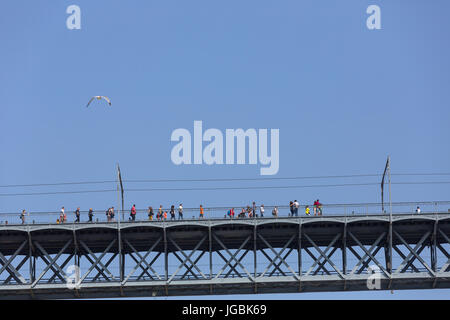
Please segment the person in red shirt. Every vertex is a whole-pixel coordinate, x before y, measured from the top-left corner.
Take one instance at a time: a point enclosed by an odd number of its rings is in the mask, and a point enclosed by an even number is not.
[[[132,206],[130,214],[132,222],[133,221],[135,221],[136,214],[136,210],[135,205],[134,203],[133,206]]]
[[[322,214],[322,205],[319,201],[319,199],[317,199],[314,203],[314,215],[315,217],[317,212],[317,215],[321,216]]]

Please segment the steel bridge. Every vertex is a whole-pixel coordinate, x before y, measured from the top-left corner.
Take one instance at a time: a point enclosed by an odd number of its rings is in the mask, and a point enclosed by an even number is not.
[[[375,275],[382,290],[450,288],[450,214],[446,212],[421,214],[402,214],[367,216],[325,216],[240,219],[211,219],[199,220],[122,222],[14,225],[0,225],[0,299],[137,297],[142,296],[243,294],[370,290],[367,280]]]

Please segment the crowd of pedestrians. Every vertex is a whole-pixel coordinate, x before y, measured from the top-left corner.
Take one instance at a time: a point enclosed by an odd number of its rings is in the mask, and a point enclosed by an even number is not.
[[[153,221],[167,221],[170,214],[170,220],[184,220],[183,213],[184,212],[183,205],[180,203],[177,208],[172,204],[169,210],[165,209],[160,205],[159,209],[155,212],[152,206],[148,207],[147,212],[148,220]],[[264,218],[265,210],[264,204],[257,206],[254,201],[251,206],[242,207],[239,213],[236,213],[234,208],[229,209],[226,213],[225,218],[235,219],[252,218]],[[289,202],[289,217],[298,217],[298,212],[301,204],[296,200]],[[64,205],[63,207],[61,207],[59,216],[55,222],[59,224],[67,223],[67,216]],[[111,207],[106,210],[106,219],[109,223],[115,221],[115,214],[114,207]],[[314,215],[322,216],[322,205],[317,199],[314,203],[313,208]],[[129,221],[136,221],[137,211],[136,206],[134,203],[130,210],[129,217]],[[75,218],[74,223],[80,223],[81,214],[80,207],[77,207],[74,212]],[[205,219],[205,210],[202,204],[199,207],[199,219]],[[94,212],[91,207],[88,212],[88,222],[93,222]],[[279,210],[276,205],[271,212],[273,217],[279,217]],[[20,217],[22,224],[25,224],[25,218],[27,214],[26,210],[22,210]],[[305,207],[305,215],[310,216],[310,209],[307,204]]]
[[[181,202],[177,208],[172,204],[169,210],[165,209],[160,205],[159,209],[155,212],[152,206],[148,207],[147,212],[148,220],[153,221],[165,221],[169,219],[171,221],[184,219],[184,209]],[[265,209],[264,204],[257,206],[254,201],[251,206],[249,205],[235,211],[234,207],[228,210],[224,216],[224,218],[234,219],[257,218],[265,218]],[[312,213],[314,216],[322,216],[323,212],[323,206],[317,198],[312,205],[312,212],[309,205],[304,205],[304,214],[310,217]],[[301,206],[297,199],[289,202],[289,206],[288,217],[299,217],[299,210]],[[64,205],[60,210],[56,223],[61,224],[67,223],[67,216]],[[116,221],[114,207],[111,207],[106,210],[106,221],[111,222]],[[134,203],[130,210],[129,217],[129,221],[136,221],[137,213],[136,205]],[[77,207],[75,211],[73,212],[75,217],[74,222],[77,223],[81,222],[81,214],[80,207]],[[26,224],[26,217],[31,215],[24,209],[19,216],[22,224]],[[200,204],[198,214],[198,219],[205,219],[205,208]],[[94,211],[91,207],[88,211],[88,218],[87,222],[93,222],[94,215]],[[275,205],[271,211],[272,217],[279,217],[279,208]],[[421,213],[421,209],[418,205],[414,213],[419,214]],[[195,220],[195,215],[191,217]],[[8,225],[8,220],[4,222]]]

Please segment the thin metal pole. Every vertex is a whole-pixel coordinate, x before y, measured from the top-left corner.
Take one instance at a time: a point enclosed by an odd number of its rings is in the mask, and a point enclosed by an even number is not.
[[[254,255],[254,277],[256,281],[257,273],[257,229],[256,220],[254,223],[254,249],[253,247]],[[256,295],[257,291],[257,283],[255,280],[254,287],[254,292]]]
[[[389,246],[388,250],[389,258],[389,265],[388,270],[391,274],[393,269],[392,262],[392,258],[393,240],[393,229],[392,218],[390,218],[389,231]]]
[[[208,229],[209,243],[209,262],[210,276],[210,280],[212,280],[212,271],[213,273],[212,266],[212,243],[211,226],[211,222],[208,224],[210,224]]]
[[[167,233],[166,226],[164,226],[163,230],[164,234],[164,243],[165,261],[165,277],[166,283],[168,280],[168,254],[167,237]],[[163,223],[165,224],[165,222]]]
[[[436,250],[437,244],[437,238],[436,240],[437,234],[437,228],[438,220],[436,220],[434,224],[432,239],[431,244],[430,242],[431,254],[431,267],[434,272],[436,272],[437,262],[437,248]]]
[[[343,270],[343,274],[346,275],[347,263],[347,257],[346,253],[347,249],[347,239],[346,241],[347,235],[347,223],[346,221],[344,225],[343,236],[343,240],[342,245],[343,243],[342,250],[342,256]]]
[[[30,283],[31,285],[34,281],[33,268],[33,264],[32,257],[33,259],[32,246],[31,235],[30,231],[30,227],[28,226],[27,225],[28,232],[29,250],[29,257],[30,279]]]
[[[256,225],[254,225],[253,236],[254,234],[253,240],[254,248],[253,246],[254,256],[254,276],[256,279],[257,273],[257,242]]]
[[[390,156],[388,156],[388,172],[389,188],[389,195],[390,211],[390,216],[392,220],[392,209],[391,192],[391,177],[390,160]]]
[[[213,269],[212,252],[212,236],[211,225],[211,221],[209,221],[208,233],[209,247],[209,260],[210,278],[208,279],[212,280]],[[213,285],[214,284],[210,283],[210,293],[212,296],[213,292]]]
[[[120,220],[120,213],[119,211],[118,218],[118,240],[119,260],[119,269],[120,279],[121,283],[124,279],[124,258],[122,254],[122,243],[121,239]],[[120,211],[121,206],[120,205],[120,197],[121,193],[120,186],[120,173],[119,164],[117,164],[117,180],[118,200],[118,207]],[[122,206],[122,216],[123,214],[123,205]],[[123,200],[122,203],[123,204]]]
[[[302,236],[302,224],[301,219],[299,223],[298,234],[298,271],[299,279],[301,279],[302,273],[302,252],[301,254],[302,246],[301,240]]]

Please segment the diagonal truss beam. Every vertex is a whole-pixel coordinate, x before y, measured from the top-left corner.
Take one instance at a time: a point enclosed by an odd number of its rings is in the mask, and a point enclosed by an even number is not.
[[[390,275],[383,266],[375,257],[376,253],[372,255],[373,248],[377,247],[381,249],[381,246],[378,246],[379,242],[385,237],[386,233],[387,232],[383,232],[378,238],[375,243],[371,246],[371,250],[370,251],[365,248],[361,243],[353,234],[351,231],[347,231],[350,236],[358,245],[365,253],[364,257],[362,258],[365,260],[367,256],[370,259],[366,262],[368,265],[369,261],[373,261],[383,272],[390,279]],[[351,274],[353,274],[354,270],[358,267],[356,265],[354,269],[353,269]],[[360,260],[357,265],[359,265],[362,261]]]
[[[130,252],[130,255],[132,258],[136,263],[135,267],[132,270],[127,276],[125,280],[124,280],[122,284],[125,284],[128,280],[136,271],[139,267],[143,269],[143,273],[145,273],[152,279],[154,278],[146,271],[149,269],[152,271],[158,280],[161,280],[161,277],[159,275],[151,266],[155,260],[150,264],[147,263],[146,259],[157,245],[161,242],[162,238],[162,236],[157,239],[149,249],[144,256],[141,256],[141,255],[132,245],[127,239],[124,239],[124,241],[133,251],[137,255],[140,260],[138,261]],[[143,268],[145,267],[141,264],[146,264],[146,268]]]
[[[326,254],[326,252],[323,252],[309,236],[305,233],[303,233],[307,239],[314,247],[319,253],[333,268],[338,274],[341,279],[345,279],[345,277],[342,273],[330,259]],[[339,238],[340,238],[341,234],[337,234],[335,238],[333,240],[327,247],[328,250]],[[317,261],[315,261],[314,266],[319,262]],[[310,272],[309,270],[308,273]]]
[[[358,271],[357,270],[356,274],[361,274],[365,269],[369,267],[369,262],[370,264],[371,259],[369,256],[362,264]],[[358,259],[362,260],[361,256],[351,247],[349,247],[349,249]],[[376,256],[381,249],[384,247],[380,246],[379,246],[375,248],[375,249],[372,253],[373,256]],[[385,269],[387,270],[386,267]]]
[[[323,261],[318,263],[318,267],[317,268],[314,272],[313,275],[317,275],[319,273],[320,269],[324,269],[327,274],[330,275],[330,272],[325,268],[325,264],[328,262],[324,259]],[[329,254],[328,253],[328,258],[331,258],[336,251],[337,251],[338,247],[336,246],[337,247],[333,247],[333,248]]]
[[[419,272],[419,271],[415,266],[413,263],[417,259],[416,256],[413,256],[408,262],[404,268],[402,269],[400,273],[404,273],[410,266],[415,272]],[[417,250],[417,254],[420,255],[423,250],[427,247],[427,243],[423,243],[421,247]],[[402,252],[399,250],[401,249],[395,248],[398,253]],[[405,258],[404,254],[403,256],[403,260]]]
[[[2,274],[5,270],[19,283],[25,284],[26,282],[25,278],[18,272],[18,269],[14,268],[11,263],[23,249],[27,242],[27,240],[25,240],[19,247],[12,256],[8,260],[0,251],[0,262],[3,266],[0,270],[0,274]]]
[[[148,275],[148,269],[150,269],[150,268],[163,252],[161,251],[159,252],[158,252],[154,258],[150,262],[147,267],[145,267],[141,273],[137,278],[137,280],[140,280],[144,275],[145,274],[147,273]]]
[[[96,265],[95,268],[96,268],[98,272],[96,276],[92,279],[92,282],[96,281],[101,275],[102,277],[108,281],[110,281],[110,279],[108,277],[99,266]],[[106,268],[107,267],[108,267],[115,258],[117,257],[118,253],[118,252],[114,253],[113,254],[108,261],[104,264]],[[87,255],[85,255],[86,258],[92,263],[93,263],[92,259]]]
[[[304,249],[313,260],[315,263],[316,264],[310,267],[310,269],[304,274],[307,275],[312,272],[316,265],[318,265],[315,271],[314,270],[314,274],[317,274],[320,270],[321,268],[327,275],[331,275],[331,274],[325,266],[326,260],[323,260],[325,261],[319,263],[318,261],[319,261],[323,258],[321,257],[317,258],[306,246]],[[331,252],[329,255],[330,258],[331,254]]]
[[[226,275],[223,277],[225,278],[229,277],[232,272],[238,276],[238,277],[242,277],[242,275],[236,268],[250,250],[251,249],[247,249],[240,257],[239,259],[235,260],[236,262],[233,266],[231,262],[230,261],[229,268],[230,268]],[[219,251],[217,251],[217,253],[225,262],[229,262],[228,261],[224,255]]]
[[[115,277],[114,276],[101,261],[101,260],[106,254],[114,244],[116,241],[116,239],[113,239],[107,247],[98,258],[82,240],[78,240],[83,247],[88,253],[86,256],[87,259],[91,261],[89,257],[90,254],[94,260],[94,261],[91,262],[91,265],[85,274],[80,278],[79,283],[82,283],[84,280],[90,273],[94,268],[98,268],[97,265],[101,265],[99,266],[108,274],[109,278],[113,279],[114,281]]]
[[[33,288],[46,273],[51,267],[54,272],[55,275],[56,273],[61,280],[63,277],[67,279],[67,277],[63,270],[60,267],[56,262],[57,260],[72,242],[74,240],[70,239],[69,239],[60,251],[52,258],[50,256],[42,246],[36,241],[34,241],[35,246],[40,250],[43,255],[41,257],[47,265],[38,277],[32,284],[31,287]],[[54,268],[55,266],[57,270],[54,270]]]
[[[16,268],[15,268],[17,272],[20,270],[23,265],[29,258],[29,256],[24,256],[20,263],[18,264]],[[13,277],[19,284],[20,282],[21,281],[17,281],[17,278],[15,274],[10,274],[7,279],[2,283],[4,284],[8,284],[11,280]],[[23,280],[25,280],[24,278]]]
[[[355,249],[350,246],[348,247],[349,249],[355,256],[358,260],[358,262],[354,267],[351,272],[350,275],[352,275],[356,273],[361,273],[364,268],[366,268],[372,259],[372,257],[376,255],[377,251],[377,248],[381,248],[379,244],[383,238],[386,233],[382,233],[371,246],[368,251],[364,246],[360,245],[362,244],[358,241],[357,243],[359,247],[363,246],[363,250],[365,254],[364,254],[362,258],[355,250]]]
[[[191,258],[192,256],[203,243],[207,238],[208,236],[206,235],[201,239],[190,253],[191,254],[187,255],[184,252],[172,238],[168,235],[167,236],[168,238],[173,244],[176,248],[185,258],[183,261],[174,251],[174,255],[179,259],[181,263],[178,267],[176,271],[170,277],[167,282],[170,283],[176,275],[183,267],[188,268],[187,264],[185,263],[189,262],[191,265],[193,267],[199,272],[204,279],[208,279],[197,266],[196,264],[192,262]],[[196,277],[197,277],[194,272],[190,269],[187,269]]]
[[[405,265],[409,262],[412,256],[415,256],[422,264],[428,271],[432,276],[436,276],[434,272],[423,259],[419,256],[417,252],[424,242],[429,236],[431,234],[431,230],[424,234],[418,244],[413,248],[405,241],[397,231],[393,230],[394,233],[400,240],[410,252],[400,265],[395,272],[396,273],[400,273],[403,269]]]
[[[406,256],[396,245],[392,245],[392,247],[398,254],[403,260],[404,261],[409,261],[409,260]],[[405,272],[407,269],[407,267],[411,267],[411,269],[415,272],[419,272],[419,271],[414,264],[409,264],[409,263],[399,272]]]
[[[280,268],[281,265],[291,253],[294,249],[292,246],[288,251],[283,257],[281,261],[274,264],[274,268],[269,275],[269,277],[273,275],[277,269],[278,270],[281,271]]]
[[[234,265],[231,265],[230,263],[230,269],[224,277],[225,278],[229,277],[232,272],[239,276],[243,276],[237,271],[236,267],[238,266],[238,262],[240,263],[250,250],[251,249],[247,249],[240,257]],[[222,259],[226,261],[226,258],[219,252],[221,251],[217,251],[217,252],[222,258]]]
[[[218,273],[215,277],[214,279],[217,279],[225,270],[229,265],[231,269],[232,268],[231,263],[233,261],[242,268],[247,275],[247,278],[253,282],[255,280],[254,279],[248,271],[236,257],[239,253],[245,246],[248,242],[251,239],[252,235],[249,235],[244,241],[238,249],[232,254],[229,250],[218,237],[213,231],[212,233],[211,233],[213,237],[225,251],[229,254],[230,258],[228,261],[223,255],[221,255],[218,250],[217,253],[223,258],[226,263]]]
[[[206,252],[207,251],[202,251],[194,261],[192,265],[191,266],[187,266],[186,264],[186,271],[181,277],[181,279],[183,279],[188,276],[189,273],[193,274],[196,279],[198,279],[198,276],[195,274],[194,274],[192,270],[194,266],[196,266],[198,261],[201,259]],[[178,256],[177,258],[180,260],[180,259]]]
[[[341,234],[337,234],[332,241],[323,252],[310,237],[305,233],[303,233],[306,238],[320,254],[320,257],[314,261],[313,265],[310,268],[305,275],[308,275],[313,271],[317,264],[319,264],[322,258],[331,265],[342,279],[344,279],[344,276],[336,266],[330,259],[331,255],[330,256],[326,254],[335,243],[340,238]]]
[[[438,246],[439,248],[444,254],[446,256],[448,260],[447,261],[437,273],[438,274],[440,274],[445,273],[450,264],[450,254],[446,251],[444,247],[443,247],[439,244]],[[449,244],[450,244],[450,240],[448,236],[441,230],[439,229],[440,234],[442,235],[447,242]]]
[[[285,275],[285,274],[275,263],[275,262],[278,258],[291,272],[297,280],[299,280],[299,276],[297,274],[290,266],[281,256],[284,251],[291,243],[298,236],[294,233],[285,245],[284,245],[282,249],[278,252],[271,246],[261,234],[258,234],[258,236],[264,243],[275,255],[276,256],[272,259],[264,252],[264,248],[260,250],[266,257],[270,262],[270,263],[266,268],[264,272],[259,277],[263,277],[265,274],[270,268],[273,265],[276,270],[278,267],[278,270]]]
[[[64,268],[71,259],[73,258],[74,254],[70,254],[72,255],[69,255],[60,267],[61,269],[65,269]],[[53,281],[56,276],[58,276],[59,278],[59,273],[54,273],[54,274],[47,282],[49,283]],[[65,279],[60,277],[61,280],[63,281],[67,281]]]

